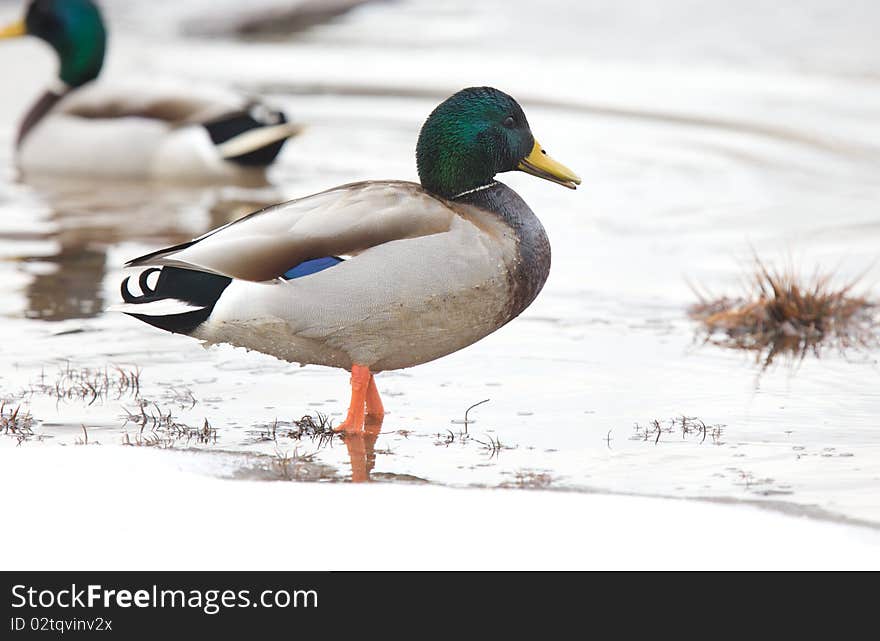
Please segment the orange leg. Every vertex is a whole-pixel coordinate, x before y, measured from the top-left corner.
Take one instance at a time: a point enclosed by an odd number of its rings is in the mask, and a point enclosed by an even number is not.
[[[367,366],[354,364],[352,368],[350,383],[351,383],[351,401],[345,421],[335,428],[335,431],[358,432],[362,431],[364,427],[365,417],[365,408],[367,401],[367,393],[372,376]]]
[[[367,390],[366,401],[366,406],[367,416],[372,419],[378,419],[380,423],[385,414],[384,408],[375,382],[375,377],[371,374]]]

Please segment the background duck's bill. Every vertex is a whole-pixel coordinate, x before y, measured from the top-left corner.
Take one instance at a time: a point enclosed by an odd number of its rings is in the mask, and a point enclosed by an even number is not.
[[[572,171],[560,163],[551,158],[542,148],[536,140],[533,148],[529,155],[518,164],[517,169],[538,177],[551,181],[571,189],[575,189],[581,183],[581,179]]]
[[[23,20],[19,20],[0,29],[0,38],[12,38],[26,35],[27,32],[25,23]]]

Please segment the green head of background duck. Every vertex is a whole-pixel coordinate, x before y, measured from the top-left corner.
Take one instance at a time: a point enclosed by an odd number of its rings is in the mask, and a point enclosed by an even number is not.
[[[97,78],[103,65],[107,36],[100,10],[91,0],[33,0],[29,5],[24,19],[13,24],[0,31],[0,37],[5,38],[29,35],[37,37],[48,43],[56,52],[60,60],[59,77],[68,87],[77,87]]]

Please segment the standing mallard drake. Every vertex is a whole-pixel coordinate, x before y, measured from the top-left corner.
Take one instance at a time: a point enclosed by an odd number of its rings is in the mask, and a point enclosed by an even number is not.
[[[166,331],[184,333],[208,343],[227,343],[266,353],[288,361],[351,369],[352,397],[347,417],[339,429],[361,431],[366,415],[380,418],[384,412],[373,377],[375,372],[414,366],[450,354],[479,340],[518,316],[536,297],[550,273],[550,245],[539,219],[512,189],[493,179],[497,173],[518,169],[574,189],[581,180],[567,168],[552,160],[534,139],[522,109],[513,98],[495,88],[465,88],[439,105],[424,123],[417,145],[417,162],[421,185],[399,181],[374,181],[351,184],[261,210],[185,244],[157,251],[126,263],[130,267],[152,266],[139,275],[140,295],[130,292],[127,277],[121,286],[124,303],[115,308]]]
[[[78,174],[191,179],[208,178],[234,178],[237,174],[272,164],[287,138],[297,134],[299,127],[289,124],[284,114],[260,103],[235,96],[204,95],[172,88],[129,85],[113,86],[94,81],[102,69],[107,37],[101,13],[92,0],[31,0],[24,19],[0,31],[0,38],[33,35],[45,41],[57,52],[60,63],[58,80],[35,103],[21,122],[16,142],[18,166],[24,171],[73,173]]]

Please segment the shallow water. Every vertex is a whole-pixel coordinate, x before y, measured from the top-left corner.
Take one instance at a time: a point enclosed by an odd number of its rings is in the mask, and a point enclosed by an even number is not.
[[[152,3],[147,25],[142,7],[121,0],[108,5],[115,29],[108,75],[174,76],[267,93],[310,127],[285,150],[267,186],[175,186],[18,179],[6,144],[0,210],[0,395],[34,415],[34,435],[22,442],[10,434],[0,447],[91,444],[197,448],[218,452],[217,475],[329,480],[360,479],[469,485],[541,487],[767,502],[790,509],[880,524],[880,443],[877,351],[823,354],[763,367],[758,356],[702,344],[685,310],[694,299],[688,281],[719,291],[734,291],[752,247],[764,259],[840,269],[841,279],[866,271],[865,285],[876,283],[880,188],[880,53],[872,27],[880,17],[876,3],[760,3],[664,2],[662,14],[642,3],[380,2],[287,41],[192,40],[180,36],[178,3]],[[292,438],[291,420],[319,412],[338,422],[348,401],[345,372],[294,365],[227,347],[203,349],[191,339],[168,335],[122,315],[101,311],[117,300],[123,260],[169,243],[183,241],[259,206],[369,177],[415,179],[413,148],[419,125],[438,100],[468,84],[493,84],[520,98],[539,141],[585,179],[577,193],[522,175],[503,175],[542,218],[553,244],[553,272],[539,299],[518,320],[463,352],[411,370],[382,374],[378,381],[389,413],[379,434],[357,439]],[[52,58],[37,42],[7,43],[0,47],[0,64],[12,75],[0,108],[0,138],[11,143],[16,119],[51,74]],[[140,371],[138,394],[124,387],[114,366]],[[680,416],[697,417],[707,429],[693,423],[667,422]],[[17,2],[0,5],[11,16]]]

